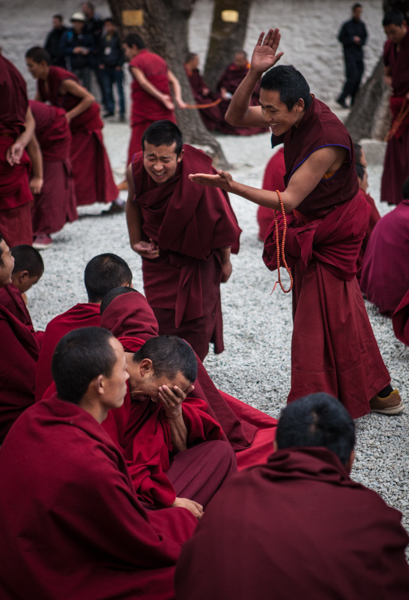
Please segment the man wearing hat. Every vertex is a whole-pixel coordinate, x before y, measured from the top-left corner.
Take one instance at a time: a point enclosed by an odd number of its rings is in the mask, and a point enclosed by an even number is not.
[[[93,39],[91,35],[83,32],[86,18],[82,12],[75,12],[70,19],[72,26],[62,36],[60,44],[60,49],[61,55],[67,58],[68,66],[69,70],[75,74],[80,80],[83,86],[89,90],[91,86],[91,78],[90,55],[93,49]]]

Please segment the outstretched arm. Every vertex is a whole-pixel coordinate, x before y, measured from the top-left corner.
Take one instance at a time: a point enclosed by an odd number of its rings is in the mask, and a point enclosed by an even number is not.
[[[264,119],[261,107],[250,107],[252,95],[257,84],[263,73],[275,65],[284,53],[277,53],[281,36],[278,29],[270,29],[264,38],[264,32],[261,33],[254,49],[251,61],[250,70],[234,94],[226,114],[225,118],[228,123],[235,126],[254,127],[266,127],[267,123]]]

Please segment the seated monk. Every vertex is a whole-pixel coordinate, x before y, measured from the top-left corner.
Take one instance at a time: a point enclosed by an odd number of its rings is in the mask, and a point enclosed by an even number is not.
[[[200,73],[198,68],[199,64],[199,58],[197,54],[189,53],[184,66],[192,91],[193,96],[195,101],[198,106],[211,104],[215,102],[220,98],[220,94],[214,94],[207,86]],[[224,124],[224,119],[219,106],[220,103],[206,108],[200,108],[198,111],[205,125],[210,131],[214,131]]]
[[[128,377],[124,352],[121,345],[108,331],[98,327],[88,327],[68,333],[59,343],[54,354],[52,368],[57,391],[52,397],[34,405],[15,424],[0,451],[0,534],[2,541],[0,552],[0,595],[2,599],[20,598],[94,600],[131,600],[144,597],[159,600],[174,600],[173,582],[175,565],[183,543],[192,535],[197,521],[188,510],[181,508],[146,511],[138,499],[122,454],[101,425],[110,409],[122,406]],[[23,499],[28,501],[26,510],[13,510]]]
[[[2,443],[13,423],[27,407],[34,403],[35,377],[35,370],[39,352],[39,347],[32,330],[2,304],[0,302],[0,338],[1,342],[0,351],[0,444]],[[11,285],[14,259],[8,246],[0,233],[0,288]]]
[[[32,211],[34,247],[38,249],[45,249],[51,246],[52,242],[50,234],[59,231],[68,222],[72,222],[78,218],[76,206],[75,188],[70,158],[71,140],[71,133],[64,109],[46,105],[42,102],[28,101],[35,121],[34,139],[38,144],[42,156],[43,170],[43,183],[40,193],[35,195],[34,206]]]
[[[407,260],[409,253],[409,178],[405,181],[402,191],[404,200],[393,210],[384,216],[377,224],[372,234],[367,246],[363,263],[360,283],[362,291],[368,300],[377,306],[382,315],[392,316],[405,295],[409,288],[409,271],[407,267]]]
[[[368,185],[368,177],[366,168],[360,163],[356,161],[356,170],[358,178],[360,192],[371,207],[371,211],[369,221],[366,230],[365,238],[362,243],[358,260],[358,265],[362,265],[366,249],[371,235],[375,226],[381,218],[381,217],[375,203],[374,199],[367,193]],[[357,278],[360,282],[361,274],[361,269],[357,273]],[[356,144],[354,144],[355,148]]]
[[[25,149],[34,132],[34,120],[28,102],[25,81],[13,64],[0,54],[0,199],[0,228],[4,239],[9,247],[21,244],[32,244],[32,231],[30,205],[32,195],[29,185],[29,175],[31,167],[31,161]]]
[[[228,440],[236,454],[238,471],[256,464],[263,464],[271,452],[271,447],[275,432],[276,420],[256,409],[216,388],[199,358],[196,356],[198,372],[194,392],[189,393],[188,398],[198,399],[206,403],[208,413],[219,425],[223,432],[223,439]],[[154,314],[145,297],[138,292],[118,288],[110,291],[104,298],[101,304],[101,326],[111,331],[121,342],[126,352],[136,353],[146,341],[158,335],[158,325]],[[124,407],[120,412],[114,411],[110,415],[115,419],[107,420],[104,424],[114,440],[123,447],[129,446],[130,437],[135,435],[132,422],[132,410],[138,411],[138,404],[131,403],[130,395],[126,395]]]
[[[89,91],[80,85],[76,75],[59,67],[50,65],[50,57],[45,49],[38,47],[32,47],[26,53],[26,63],[31,75],[37,80],[37,91],[35,100],[43,103],[48,102],[54,107],[64,109],[66,118],[70,125],[72,137],[71,143],[70,156],[74,179],[76,200],[78,206],[87,205],[97,202],[108,203],[118,198],[118,190],[115,184],[108,156],[104,145],[102,133],[103,123],[99,115],[100,109],[94,98]]]
[[[200,358],[204,360],[208,352],[210,342],[214,343],[215,353],[220,353],[224,350],[220,293],[220,283],[228,281],[232,271],[230,257],[231,251],[238,253],[239,236],[241,231],[227,195],[220,191],[203,188],[189,181],[189,174],[200,168],[209,173],[215,173],[209,157],[203,152],[183,143],[181,131],[174,123],[165,120],[156,122],[145,131],[142,140],[143,151],[136,154],[127,171],[128,187],[127,222],[131,248],[142,257],[142,269],[145,295],[157,318],[160,334],[176,335],[188,341]]]
[[[409,568],[404,556],[409,538],[401,524],[402,513],[386,505],[377,493],[352,480],[350,474],[354,458],[355,428],[353,420],[338,400],[324,393],[317,393],[295,401],[282,411],[278,424],[275,445],[276,451],[266,463],[240,473],[228,481],[212,502],[192,538],[184,546],[177,566],[175,582],[177,600],[240,600],[278,598],[282,600],[374,599],[385,600],[403,600],[409,598]]]
[[[231,99],[240,84],[248,73],[250,66],[245,50],[242,50],[235,53],[234,61],[225,69],[217,84],[217,89],[220,93],[222,97],[222,101],[219,106],[223,119],[217,129],[222,133],[233,135],[241,135],[246,136],[269,131],[264,127],[252,127],[250,128],[233,126],[225,121],[224,117],[229,107]],[[251,106],[258,106],[258,100],[260,85],[254,89],[251,100]]]
[[[265,170],[263,180],[262,189],[273,191],[277,190],[281,192],[285,190],[284,177],[286,172],[284,158],[284,147],[280,147],[271,158],[268,163]],[[264,241],[268,230],[274,218],[274,210],[260,205],[257,210],[257,219],[259,226],[259,233],[258,237],[260,241]]]
[[[35,332],[31,318],[26,305],[26,299],[25,294],[33,285],[37,284],[44,272],[44,264],[40,253],[34,247],[27,245],[19,245],[11,249],[11,253],[14,259],[14,266],[11,279],[12,283],[1,288],[0,291],[0,304],[4,307],[32,331],[40,347],[45,333],[41,331]]]
[[[102,299],[109,290],[121,285],[132,286],[132,273],[126,262],[115,254],[107,253],[96,256],[87,264],[84,275],[84,282],[88,297],[88,303],[79,303],[50,321],[47,325],[36,372],[36,402],[40,401],[44,393],[52,382],[51,365],[53,354],[57,344],[62,337],[71,330],[83,327],[100,326],[100,304]]]

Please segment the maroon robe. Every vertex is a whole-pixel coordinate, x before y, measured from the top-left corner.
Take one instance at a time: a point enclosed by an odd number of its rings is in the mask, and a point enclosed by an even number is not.
[[[95,600],[130,600],[141,596],[155,600],[174,600],[173,579],[175,566],[182,545],[192,534],[198,521],[183,507],[146,512],[137,499],[123,456],[99,423],[79,406],[59,399],[55,396],[35,405],[16,423],[1,450],[0,463],[1,490],[0,495],[0,534],[2,541],[0,553],[0,597],[5,600],[20,598]],[[24,498],[29,499],[24,510],[13,510]]]
[[[393,330],[397,339],[409,347],[409,289],[403,297],[401,301],[395,311],[392,317]]]
[[[285,187],[284,180],[285,173],[284,148],[280,148],[271,158],[268,163],[265,170],[264,175],[262,188],[271,191],[284,191]],[[257,212],[257,219],[259,226],[259,234],[258,236],[261,241],[264,241],[266,236],[267,231],[271,223],[274,219],[274,210],[259,205]]]
[[[220,94],[213,94],[206,85],[198,69],[188,70],[185,64],[185,69],[192,91],[194,99],[197,105],[206,105],[214,102],[220,98]],[[211,131],[218,129],[224,125],[224,117],[220,109],[219,104],[206,108],[201,108],[198,111],[206,127]]]
[[[374,199],[368,194],[364,190],[360,189],[360,192],[365,199],[371,207],[371,211],[369,221],[366,229],[366,233],[362,244],[359,256],[358,263],[359,269],[357,273],[357,279],[359,283],[362,275],[362,271],[361,269],[368,244],[371,236],[376,224],[378,223],[381,218],[380,214],[376,206]]]
[[[102,133],[103,123],[99,115],[99,106],[95,101],[88,109],[70,121],[70,127],[72,136],[70,156],[74,178],[77,205],[88,205],[97,202],[109,203],[118,197],[118,190],[115,184],[108,156],[104,145]],[[80,98],[71,94],[62,94],[60,90],[62,82],[67,79],[71,79],[78,83],[78,78],[74,74],[59,67],[50,66],[47,80],[48,88],[46,90],[45,81],[38,80],[38,92],[42,102],[49,101],[51,105],[63,109],[68,112],[74,108],[81,102]]]
[[[22,295],[18,288],[13,283],[0,288],[0,305],[3,306],[29,329],[35,337],[40,349],[44,336],[44,332],[40,331],[35,331],[30,315],[25,303]]]
[[[45,333],[37,366],[35,380],[35,394],[36,402],[40,401],[43,397],[44,393],[52,382],[51,364],[54,351],[58,343],[63,336],[73,330],[84,327],[96,326],[100,326],[100,305],[96,303],[81,303],[76,305],[64,313],[57,316],[48,323]]]
[[[39,352],[39,348],[36,340],[29,328],[0,304],[0,338],[1,342],[0,363],[0,445],[13,424],[26,408],[34,403],[35,377],[35,370]]]
[[[220,295],[221,271],[220,249],[231,246],[237,254],[240,229],[226,193],[214,188],[199,186],[187,178],[190,173],[214,173],[210,158],[204,152],[184,144],[184,155],[173,178],[158,187],[144,168],[142,151],[134,157],[132,168],[135,190],[135,200],[141,209],[143,239],[153,239],[160,247],[160,256],[154,260],[143,259],[142,264],[145,295],[158,321],[160,334],[176,335],[188,341],[202,360],[207,356],[209,343],[214,342],[216,354],[224,351],[222,328],[222,317]]]
[[[233,95],[249,71],[250,66],[249,64],[239,69],[233,62],[224,71],[217,84],[217,90],[224,88],[228,92]],[[222,101],[219,105],[223,120],[218,126],[218,130],[222,133],[233,135],[241,135],[245,136],[267,132],[269,128],[247,127],[235,127],[227,123],[224,118],[230,104],[230,99],[222,100]],[[250,106],[259,106],[258,97],[259,99],[260,84],[257,84],[250,101]]]
[[[343,125],[324,104],[314,98],[298,127],[284,134],[284,151],[287,172],[285,178],[286,186],[297,168],[316,150],[324,146],[333,145],[348,148],[349,158],[336,173],[321,180],[317,187],[303,200],[292,215],[287,215],[288,228],[285,246],[286,259],[294,277],[293,298],[294,328],[292,342],[292,359],[291,390],[288,398],[289,402],[314,392],[326,392],[340,399],[354,419],[370,412],[369,401],[390,383],[390,377],[381,357],[366,311],[356,276],[358,256],[369,220],[370,206],[359,192],[352,139]],[[264,261],[270,270],[277,269],[277,259],[274,223],[272,223],[264,244]],[[279,221],[281,241],[283,230],[283,223],[281,215]]]
[[[37,101],[28,101],[36,123],[35,134],[39,143],[43,159],[44,181],[41,193],[36,195],[32,214],[34,238],[42,233],[47,235],[58,231],[63,228],[66,222],[72,222],[78,218],[76,206],[75,187],[70,158],[71,136],[70,128],[65,116],[65,111],[61,108],[56,108]]]
[[[391,204],[398,204],[403,200],[402,191],[403,184],[409,174],[409,115],[388,142],[385,158],[381,189],[381,201]],[[397,51],[397,45],[390,40],[385,42],[383,59],[386,66],[391,68],[393,94],[390,100],[390,105],[393,123],[398,116],[402,106],[405,96],[409,91],[409,31],[400,45],[400,52]],[[405,106],[409,105],[408,100]]]
[[[240,600],[276,598],[280,600],[363,600],[406,600],[409,596],[409,571],[404,551],[409,539],[401,523],[401,513],[385,504],[378,494],[351,479],[335,454],[324,448],[293,448],[280,450],[271,456],[266,464],[251,468],[233,477],[212,501],[192,538],[183,547],[176,571],[175,586],[177,600]]]
[[[131,124],[132,130],[130,142],[128,150],[128,166],[132,161],[135,153],[140,152],[143,133],[153,123],[158,120],[169,120],[176,123],[175,112],[167,109],[164,104],[142,89],[132,74],[132,67],[140,69],[148,81],[162,93],[171,96],[170,92],[168,76],[168,67],[165,61],[158,55],[150,52],[146,49],[142,49],[129,63],[130,73],[132,77],[131,92],[132,103],[131,114]]]
[[[0,54],[0,192],[0,232],[9,247],[22,244],[32,245],[32,234],[30,210],[28,203],[33,199],[29,186],[29,175],[31,164],[28,154],[24,151],[19,164],[12,166],[6,161],[6,153],[23,131],[28,104],[25,81],[14,65]]]

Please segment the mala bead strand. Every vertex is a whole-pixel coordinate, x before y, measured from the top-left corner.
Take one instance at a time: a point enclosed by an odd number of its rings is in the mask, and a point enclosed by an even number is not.
[[[276,190],[279,200],[283,217],[283,224],[284,224],[282,241],[280,246],[279,234],[278,221],[277,217],[278,211],[274,211],[275,228],[276,238],[277,264],[278,278],[271,293],[275,291],[277,284],[279,284],[281,288],[284,293],[288,293],[292,290],[293,286],[293,279],[292,275],[285,258],[285,244],[287,229],[287,220],[285,211],[283,203],[281,197],[280,191]],[[280,267],[280,258],[282,258],[283,264],[289,275],[290,279],[290,287],[286,290],[283,285],[281,280]]]

